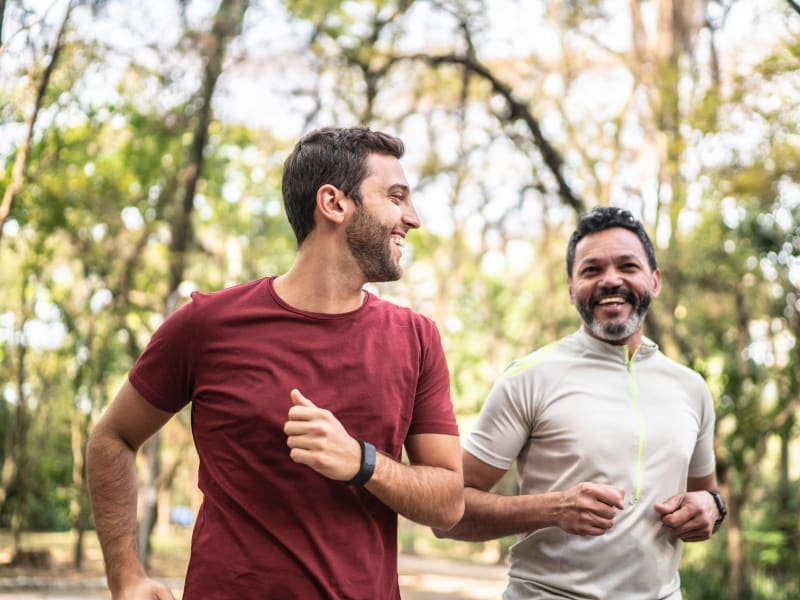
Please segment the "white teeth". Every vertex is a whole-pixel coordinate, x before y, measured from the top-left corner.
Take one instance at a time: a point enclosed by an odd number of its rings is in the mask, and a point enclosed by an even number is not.
[[[607,297],[602,299],[598,301],[598,304],[602,305],[614,303],[624,303],[625,301],[623,297],[619,296],[613,296]]]
[[[399,236],[392,236],[392,239],[395,244],[396,245],[401,248],[403,248],[405,244],[405,242],[403,238]]]

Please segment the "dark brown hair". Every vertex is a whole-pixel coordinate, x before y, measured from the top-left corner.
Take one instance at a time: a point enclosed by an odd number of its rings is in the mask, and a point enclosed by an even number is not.
[[[361,126],[347,128],[323,128],[312,131],[299,140],[283,165],[282,194],[287,217],[296,237],[299,247],[314,227],[314,213],[317,191],[325,184],[333,185],[357,203],[361,203],[360,186],[368,175],[366,162],[369,154],[375,153],[393,156],[399,159],[404,154],[404,144],[399,138]]]

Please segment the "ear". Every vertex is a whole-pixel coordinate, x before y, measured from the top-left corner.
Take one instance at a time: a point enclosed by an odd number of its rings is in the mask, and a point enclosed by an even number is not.
[[[657,298],[660,293],[661,287],[661,274],[660,269],[657,268],[652,275],[652,280],[653,288],[651,294],[653,298]]]
[[[340,189],[331,184],[324,184],[318,190],[316,196],[316,208],[323,220],[336,224],[340,224],[345,221],[350,209],[351,202]]]
[[[570,304],[575,305],[575,298],[572,280],[570,277],[568,280],[568,288],[569,294]]]

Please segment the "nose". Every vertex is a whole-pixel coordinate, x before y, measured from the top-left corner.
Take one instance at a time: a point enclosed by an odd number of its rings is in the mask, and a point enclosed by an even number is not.
[[[603,272],[600,282],[600,286],[604,288],[614,288],[622,286],[624,282],[620,273],[617,269],[610,267]]]
[[[402,220],[405,225],[410,229],[415,229],[419,228],[421,224],[420,220],[413,203],[409,200],[405,205],[402,216]]]

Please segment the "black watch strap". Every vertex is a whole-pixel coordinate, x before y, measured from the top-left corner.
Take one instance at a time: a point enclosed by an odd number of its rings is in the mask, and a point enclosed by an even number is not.
[[[376,450],[375,446],[362,440],[357,440],[361,447],[361,461],[359,471],[351,480],[344,482],[350,485],[363,485],[369,481],[374,473],[376,462]]]
[[[727,509],[723,499],[721,495],[718,491],[714,490],[706,490],[714,499],[716,505],[718,509],[719,516],[715,523],[713,528],[713,532],[716,532],[719,528],[724,520],[727,514]]]

